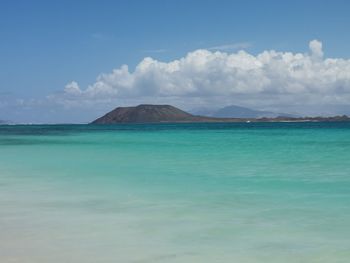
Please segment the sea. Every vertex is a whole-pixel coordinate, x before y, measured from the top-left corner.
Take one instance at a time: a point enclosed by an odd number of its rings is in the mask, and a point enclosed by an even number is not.
[[[202,263],[255,263],[259,262],[276,263],[350,263],[350,123],[311,123],[214,123],[103,125],[0,125],[0,262],[49,263],[151,263],[155,262]]]

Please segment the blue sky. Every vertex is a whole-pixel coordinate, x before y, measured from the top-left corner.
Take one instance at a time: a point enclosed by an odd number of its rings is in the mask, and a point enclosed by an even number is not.
[[[76,109],[77,115],[72,119],[67,115],[67,107],[59,114],[59,106],[55,106],[55,113],[42,118],[38,117],[38,112],[51,110],[49,103],[41,102],[48,96],[63,92],[66,85],[72,81],[77,82],[82,90],[95,83],[98,75],[102,73],[108,73],[124,64],[128,65],[130,73],[146,57],[151,57],[157,61],[170,62],[184,57],[190,52],[200,49],[223,52],[234,53],[241,49],[254,56],[266,50],[273,50],[296,53],[309,52],[309,42],[315,39],[323,43],[322,50],[327,58],[341,58],[346,60],[350,59],[350,51],[349,47],[350,1],[184,1],[130,1],[1,1],[0,6],[0,104],[1,108],[0,119],[12,119],[25,122],[66,121],[86,121],[113,106],[113,102],[96,106],[92,103]],[[139,97],[123,99],[124,104],[138,101]],[[157,103],[166,95],[162,91],[158,96]],[[251,106],[246,98],[241,104]],[[178,93],[168,95],[167,102]],[[115,106],[121,104],[116,95]],[[342,83],[346,86],[349,79],[345,78]],[[346,105],[342,102],[338,103],[343,109]],[[266,108],[267,104],[257,106]],[[183,105],[189,109],[192,105]],[[338,104],[332,101],[331,105]]]

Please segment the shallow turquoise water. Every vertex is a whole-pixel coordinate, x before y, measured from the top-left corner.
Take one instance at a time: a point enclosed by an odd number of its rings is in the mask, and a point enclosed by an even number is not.
[[[0,126],[0,262],[219,262],[350,262],[350,123],[245,123],[241,124],[172,124],[99,126],[77,125],[27,126]]]

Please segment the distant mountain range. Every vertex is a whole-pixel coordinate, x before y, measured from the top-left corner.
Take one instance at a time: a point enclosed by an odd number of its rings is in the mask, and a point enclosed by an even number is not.
[[[95,120],[90,124],[106,124],[129,123],[164,123],[205,122],[318,122],[323,121],[327,122],[346,121],[350,121],[350,118],[346,116],[324,117],[290,117],[286,116],[270,117],[216,117],[212,117],[193,115],[189,113],[170,105],[157,105],[143,104],[133,107],[119,107],[109,112],[103,116]],[[255,111],[240,107],[239,107],[241,111],[235,114],[242,114],[240,116],[256,116],[252,114],[260,114],[260,111]],[[230,107],[227,109],[219,111],[219,114],[223,114],[220,116],[227,116],[227,114],[235,108]]]
[[[214,109],[200,108],[194,109],[190,111],[192,114],[211,117],[226,118],[260,118],[267,117],[265,118],[287,117],[298,117],[298,116],[290,114],[284,113],[279,113],[267,111],[262,111],[234,105],[230,105],[219,109],[213,110]]]
[[[11,122],[10,121],[0,120],[0,125],[11,124]]]

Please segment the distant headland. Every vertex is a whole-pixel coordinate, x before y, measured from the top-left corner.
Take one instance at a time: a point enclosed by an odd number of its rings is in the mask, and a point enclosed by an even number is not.
[[[175,123],[198,122],[333,122],[350,121],[349,117],[345,115],[341,116],[325,117],[298,117],[282,116],[272,117],[250,118],[225,118],[194,115],[170,105],[160,105],[143,104],[133,107],[118,107],[90,123],[93,124],[107,124],[130,123]]]

